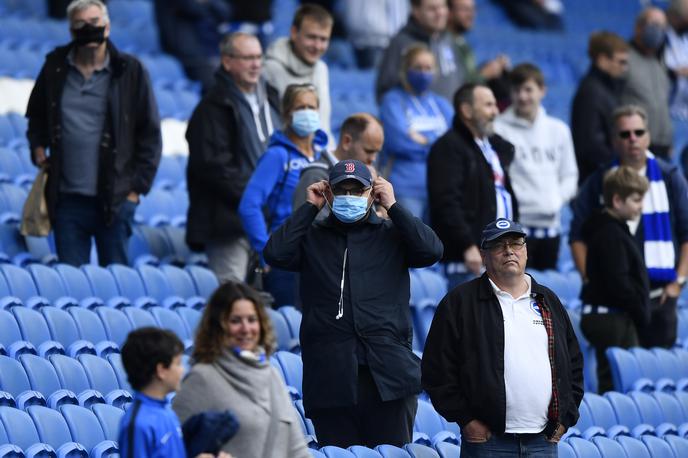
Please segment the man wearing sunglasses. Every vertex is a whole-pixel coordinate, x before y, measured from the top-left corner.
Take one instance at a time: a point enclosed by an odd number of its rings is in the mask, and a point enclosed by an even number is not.
[[[520,224],[501,218],[488,224],[481,233],[480,252],[486,271],[481,277],[462,284],[448,293],[438,306],[425,345],[422,363],[422,384],[437,411],[449,421],[458,423],[461,428],[461,457],[520,456],[556,457],[557,443],[567,429],[576,423],[579,415],[578,408],[583,396],[582,357],[576,337],[566,311],[555,294],[525,273],[527,258],[526,233]]]
[[[307,199],[271,237],[262,253],[270,266],[300,273],[300,294],[303,311],[301,330],[301,345],[303,361],[303,399],[307,417],[312,419],[320,445],[348,446],[358,444],[374,447],[380,444],[402,445],[411,441],[420,383],[420,361],[412,351],[412,328],[409,309],[410,288],[408,268],[429,266],[441,259],[443,244],[430,228],[396,202],[392,185],[380,176],[374,182],[367,166],[358,160],[343,160],[334,165],[327,180],[314,183],[307,189]],[[390,219],[380,219],[371,208],[374,200],[384,207]],[[322,221],[315,217],[325,205],[331,208],[330,215]]]
[[[688,185],[678,167],[655,156],[648,150],[651,140],[647,122],[648,118],[644,109],[633,104],[619,107],[613,114],[613,143],[618,159],[599,169],[584,182],[576,198],[572,203],[573,215],[570,232],[570,242],[575,265],[586,282],[586,257],[596,255],[588,252],[582,236],[582,225],[601,205],[603,176],[610,168],[620,165],[629,166],[648,179],[651,188],[644,196],[642,216],[628,222],[630,231],[643,254],[650,282],[651,324],[638,330],[641,346],[672,348],[677,338],[677,300],[688,275]]]

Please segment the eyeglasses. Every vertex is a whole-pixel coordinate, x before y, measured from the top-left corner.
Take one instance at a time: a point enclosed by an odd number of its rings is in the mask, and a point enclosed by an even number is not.
[[[263,56],[262,54],[254,55],[246,55],[230,54],[230,57],[244,61],[261,61],[263,60]]]
[[[642,137],[644,134],[645,136],[646,130],[644,129],[637,129],[633,130],[629,130],[619,131],[618,134],[620,138],[625,139],[629,139],[633,133],[636,138]]]
[[[370,189],[369,187],[367,188],[347,189],[339,188],[335,188],[332,193],[336,196],[343,196],[348,195],[360,197],[361,196],[368,190]]]
[[[522,250],[525,247],[526,243],[524,240],[512,240],[510,241],[500,241],[485,245],[485,248],[494,252],[502,252],[506,251],[509,246],[513,251],[518,252]]]

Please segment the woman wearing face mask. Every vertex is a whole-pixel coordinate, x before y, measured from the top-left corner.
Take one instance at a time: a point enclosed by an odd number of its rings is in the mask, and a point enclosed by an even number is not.
[[[424,44],[417,44],[410,47],[403,56],[400,86],[392,89],[385,94],[381,103],[381,118],[385,132],[385,142],[383,156],[383,169],[388,175],[399,201],[417,217],[423,218],[427,215],[426,160],[432,143],[450,127],[454,112],[451,104],[441,96],[429,90],[436,70],[434,56]]]
[[[194,344],[193,367],[183,381],[173,403],[173,409],[182,423],[194,415],[202,412],[230,410],[239,422],[239,431],[221,449],[235,457],[250,458],[310,458],[299,419],[280,376],[267,360],[276,345],[269,319],[256,292],[244,284],[228,282],[220,286],[212,295],[200,321]]]
[[[262,257],[262,251],[271,233],[284,222],[291,213],[292,207],[292,194],[299,180],[301,170],[318,158],[322,149],[327,145],[328,139],[324,131],[320,130],[319,103],[315,87],[309,84],[295,84],[287,87],[282,102],[282,114],[285,126],[283,130],[275,131],[270,140],[268,148],[259,161],[255,170],[248,183],[239,206],[239,213],[245,231],[254,250]],[[295,274],[268,267],[265,288],[275,298],[275,306],[295,304]]]

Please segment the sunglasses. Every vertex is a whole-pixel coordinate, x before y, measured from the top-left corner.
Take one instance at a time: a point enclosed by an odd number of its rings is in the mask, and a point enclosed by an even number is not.
[[[644,129],[636,129],[634,130],[626,130],[618,132],[619,137],[623,139],[629,139],[633,133],[636,138],[641,137],[646,134],[646,130]]]

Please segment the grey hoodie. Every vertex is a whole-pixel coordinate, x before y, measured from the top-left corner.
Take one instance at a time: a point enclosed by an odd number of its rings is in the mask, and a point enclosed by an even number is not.
[[[267,82],[277,90],[281,99],[288,85],[293,84],[311,83],[317,88],[320,108],[321,128],[327,133],[329,141],[333,142],[330,123],[331,113],[331,106],[329,88],[329,75],[327,66],[321,59],[314,65],[307,64],[294,53],[288,38],[281,38],[273,43],[267,50],[263,73]]]

